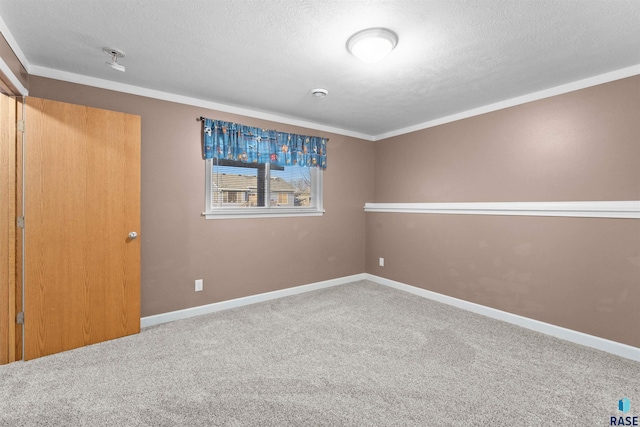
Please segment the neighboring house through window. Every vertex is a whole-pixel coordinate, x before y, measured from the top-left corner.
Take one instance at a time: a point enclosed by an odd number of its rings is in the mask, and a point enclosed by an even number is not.
[[[267,163],[246,163],[221,159],[208,159],[207,164],[207,210],[204,215],[209,219],[251,216],[277,216],[322,215],[322,169],[294,166],[278,166]]]

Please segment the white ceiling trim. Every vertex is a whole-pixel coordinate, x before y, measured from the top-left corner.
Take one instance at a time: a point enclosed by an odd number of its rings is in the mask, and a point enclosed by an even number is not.
[[[378,141],[448,123],[483,114],[531,102],[571,92],[640,74],[640,64],[632,66],[562,85],[536,92],[502,101],[466,111],[397,130],[373,136],[373,141]]]
[[[37,76],[49,78],[105,89],[162,100],[219,111],[296,126],[353,137],[366,140],[373,141],[373,136],[317,123],[261,111],[179,95],[106,80],[68,72],[39,66],[32,65],[30,74]]]
[[[30,71],[30,64],[29,62],[17,43],[2,17],[0,15],[0,31],[7,42],[16,55],[19,60],[23,65],[28,74]]]
[[[32,75],[49,78],[142,96],[230,113],[318,130],[357,138],[369,141],[378,141],[479,115],[551,97],[629,77],[640,74],[640,64],[632,66],[562,85],[469,110],[445,117],[389,132],[376,135],[370,135],[293,118],[251,109],[174,94],[72,73],[39,66],[30,66]]]
[[[30,65],[28,61],[9,30],[1,16],[0,17],[0,32],[14,52],[19,61],[22,63],[28,74]],[[28,95],[28,89],[22,84],[18,78],[2,58],[0,58],[0,71],[6,76],[23,97]]]

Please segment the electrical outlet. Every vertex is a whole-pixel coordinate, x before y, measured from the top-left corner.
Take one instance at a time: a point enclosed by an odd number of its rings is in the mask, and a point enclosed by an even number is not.
[[[195,291],[202,291],[203,289],[203,279],[199,279],[195,280]]]
[[[384,267],[384,258],[380,257],[379,260],[379,266]]]

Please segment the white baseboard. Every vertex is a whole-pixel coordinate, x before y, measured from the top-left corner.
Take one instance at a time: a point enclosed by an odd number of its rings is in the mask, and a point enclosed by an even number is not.
[[[229,309],[257,303],[302,293],[345,284],[356,281],[366,279],[366,274],[364,273],[344,277],[275,291],[210,304],[144,317],[141,318],[141,327],[143,328],[164,323]]]
[[[580,332],[521,316],[420,288],[367,273],[353,275],[329,280],[241,298],[185,309],[145,317],[141,318],[141,328],[243,306],[340,285],[362,280],[368,280],[381,285],[387,286],[482,315],[509,323],[575,343],[603,351],[629,359],[640,362],[640,348],[635,347]]]
[[[640,362],[640,348],[635,347],[583,333],[499,310],[423,289],[370,274],[365,273],[365,279],[383,285],[387,286],[459,308],[519,326],[571,342],[603,351],[629,359]]]

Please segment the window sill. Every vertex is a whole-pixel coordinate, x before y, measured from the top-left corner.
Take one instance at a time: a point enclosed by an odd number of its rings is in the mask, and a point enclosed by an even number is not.
[[[310,210],[292,209],[275,209],[253,210],[247,211],[246,209],[240,210],[226,209],[214,212],[204,212],[202,215],[207,219],[228,219],[251,218],[264,218],[287,217],[302,217],[323,216],[325,210],[308,209]]]

